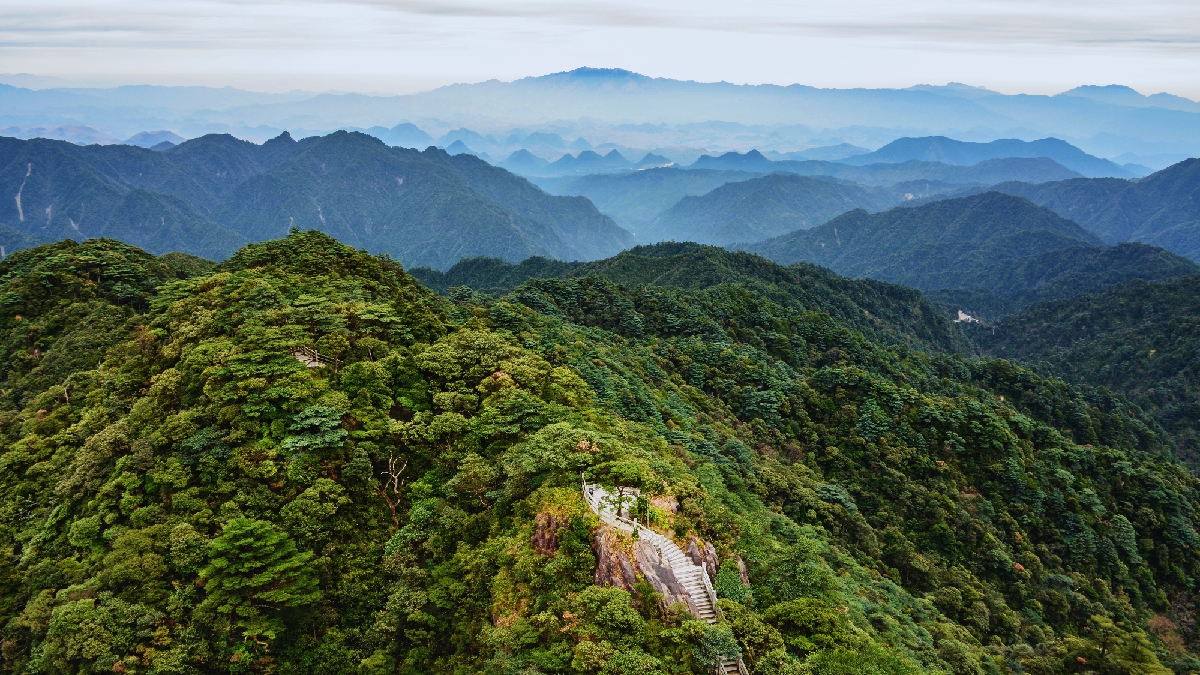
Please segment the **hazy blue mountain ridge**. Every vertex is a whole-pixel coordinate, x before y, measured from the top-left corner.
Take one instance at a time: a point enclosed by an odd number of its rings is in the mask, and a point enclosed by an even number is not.
[[[687,168],[748,171],[764,173],[784,171],[801,175],[834,177],[868,185],[889,185],[910,180],[938,180],[950,183],[969,184],[992,184],[1016,180],[1035,183],[1062,180],[1082,175],[1048,158],[1004,158],[985,160],[970,166],[962,166],[919,160],[910,160],[899,163],[880,163],[861,166],[853,166],[845,163],[813,160],[801,161],[791,160],[771,161],[755,149],[744,153],[729,152],[716,157],[705,155]]]
[[[776,173],[740,182],[727,183],[702,196],[685,197],[639,232],[639,237],[646,242],[670,240],[722,245],[767,238],[819,225],[843,213],[856,209],[881,210],[894,204],[895,199],[859,185],[845,183],[830,179],[783,173]]]
[[[1048,138],[1028,142],[1017,139],[1000,139],[987,143],[964,142],[940,136],[918,138],[908,137],[898,139],[874,152],[848,157],[839,161],[858,166],[880,163],[900,163],[912,160],[918,160],[968,166],[987,160],[1006,158],[1049,158],[1062,165],[1087,177],[1107,176],[1125,178],[1137,177],[1134,173],[1112,161],[1093,156],[1060,139]]]
[[[578,195],[588,198],[602,212],[614,218],[617,223],[629,229],[641,238],[644,229],[660,215],[685,197],[703,195],[727,183],[747,180],[762,174],[739,171],[709,170],[702,169],[686,170],[674,167],[667,167],[617,174],[601,174],[573,177],[531,179],[550,194],[565,195]]]
[[[816,87],[685,82],[644,76],[615,69],[583,69],[512,81],[453,85],[412,95],[384,96],[298,92],[275,94],[197,87],[122,87],[110,89],[29,89],[0,85],[0,108],[6,112],[4,124],[44,128],[48,134],[67,125],[92,128],[90,137],[115,142],[140,132],[167,128],[188,138],[222,129],[262,140],[302,120],[308,133],[319,134],[346,127],[387,131],[405,120],[442,120],[440,130],[465,126],[497,130],[540,126],[548,119],[589,121],[584,125],[552,131],[575,136],[597,126],[645,127],[648,134],[660,133],[651,127],[698,126],[714,121],[789,130],[801,119],[810,129],[802,140],[833,145],[849,143],[874,147],[903,136],[952,134],[967,128],[994,138],[1018,129],[1023,136],[1065,138],[1092,154],[1111,157],[1200,154],[1200,103],[1162,93],[1146,97],[1125,87],[1081,87],[1055,96],[1009,95],[961,85],[911,87],[907,89],[821,89]],[[678,143],[657,141],[635,147],[667,147]],[[424,147],[416,142],[383,139],[391,144]],[[719,133],[699,146],[732,136]]]

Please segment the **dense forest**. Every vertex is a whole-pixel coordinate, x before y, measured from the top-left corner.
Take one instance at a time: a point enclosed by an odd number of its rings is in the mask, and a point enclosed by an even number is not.
[[[435,296],[388,257],[372,257],[311,230],[248,246],[217,267],[180,254],[159,258],[112,240],[67,241],[18,252],[0,263],[0,350],[6,367],[0,397],[0,612],[2,669],[16,673],[709,673],[720,658],[738,654],[754,674],[1161,674],[1198,672],[1196,479],[1175,462],[1167,432],[1141,409],[1102,389],[1079,389],[1004,360],[958,356],[966,338],[916,291],[882,282],[845,280],[819,268],[791,272],[749,254],[692,246],[649,247],[597,264],[584,276],[528,280],[496,299],[460,286]],[[641,489],[636,516],[662,534],[714,550],[722,621],[706,624],[644,583],[597,585],[597,566],[618,558],[630,541],[602,528],[580,494],[579,479]]]
[[[859,210],[848,212],[816,228],[794,231],[775,238],[741,247],[785,264],[802,261],[823,265],[848,276],[874,278],[917,287],[974,314],[993,318],[1039,302],[1093,292],[1134,279],[1153,280],[1176,278],[1200,272],[1200,266],[1183,257],[1157,247],[1128,243],[1106,247],[1097,235],[1049,209],[1005,193],[990,191],[980,194],[937,201],[875,213]]]
[[[1181,459],[1193,468],[1200,468],[1200,290],[1200,274],[1156,283],[1134,281],[1105,291],[1033,306],[1021,313],[1004,317],[991,325],[976,328],[974,338],[981,347],[994,355],[1035,364],[1042,370],[1068,380],[1118,391],[1157,419],[1176,439]]]

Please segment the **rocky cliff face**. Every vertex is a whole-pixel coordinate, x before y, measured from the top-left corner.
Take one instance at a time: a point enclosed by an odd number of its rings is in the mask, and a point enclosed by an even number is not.
[[[558,530],[567,525],[566,521],[552,514],[538,513],[535,519],[535,531],[531,539],[531,545],[541,556],[553,556],[559,548]]]
[[[593,539],[593,548],[597,561],[593,584],[600,586],[614,586],[635,593],[636,575],[630,556],[622,544],[620,533],[607,526],[602,525],[597,531]]]
[[[627,535],[606,525],[601,525],[593,538],[593,548],[597,561],[593,582],[597,585],[608,585],[624,589],[636,595],[635,585],[640,576],[661,595],[664,608],[676,603],[684,603],[695,616],[700,613],[695,601],[677,578],[668,562],[662,558],[656,547],[643,539],[630,542]],[[710,576],[715,577],[720,562],[715,549],[711,543],[692,539],[685,548],[685,553],[695,565],[706,563]]]

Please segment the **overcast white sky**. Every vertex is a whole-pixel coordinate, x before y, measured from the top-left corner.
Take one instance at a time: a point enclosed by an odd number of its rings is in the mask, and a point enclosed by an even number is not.
[[[132,83],[228,85],[271,92],[293,89],[406,93],[448,83],[517,78],[587,66],[624,68],[652,76],[743,83],[801,83],[819,86],[901,86],[958,81],[1008,92],[1052,93],[1083,84],[1126,84],[1146,93],[1165,91],[1200,100],[1200,3],[1195,0],[1046,0],[1039,2],[968,0],[805,0],[788,2],[687,0],[610,1],[394,0],[272,2],[265,0],[0,0],[0,73],[31,73],[96,84]]]

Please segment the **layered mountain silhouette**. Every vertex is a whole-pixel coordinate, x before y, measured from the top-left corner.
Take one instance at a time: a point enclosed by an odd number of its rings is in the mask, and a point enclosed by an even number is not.
[[[591,149],[584,150],[575,155],[565,154],[553,161],[545,160],[523,148],[512,153],[496,165],[521,175],[532,177],[575,177],[600,174],[624,173],[646,168],[663,167],[673,163],[669,158],[651,153],[646,153],[641,160],[634,162],[627,158],[614,148],[603,155]]]
[[[796,230],[812,228],[848,211],[859,209],[878,211],[895,203],[894,199],[859,185],[828,179],[784,173],[777,173],[740,182],[727,183],[702,196],[684,198],[638,233],[643,241],[677,240],[722,245],[773,237]]]
[[[648,169],[629,173],[593,175],[547,179],[535,179],[536,183],[552,194],[585,196],[594,203],[600,211],[612,217],[618,224],[631,230],[642,240],[648,241],[646,228],[663,212],[668,210],[685,197],[703,195],[727,183],[743,181],[762,175],[753,172],[696,169],[691,171],[671,167]]]
[[[1059,164],[1088,177],[1115,177],[1130,178],[1142,175],[1111,161],[1090,155],[1066,141],[1054,138],[1046,138],[1029,142],[1016,139],[1001,139],[986,143],[964,142],[941,136],[915,138],[911,137],[900,138],[873,152],[853,156],[840,160],[844,163],[861,166],[880,163],[900,163],[916,160],[963,166],[974,165],[984,161],[1005,158],[1050,158]]]
[[[415,125],[410,123],[401,123],[389,129],[385,127],[373,127],[368,130],[369,134],[378,138],[391,146],[414,148],[423,148],[433,144],[433,138]]]
[[[448,267],[464,256],[493,255],[517,262],[534,254],[567,259],[606,257],[634,244],[632,236],[580,197],[551,197],[523,179],[467,154],[452,156],[436,148],[420,151],[391,147],[366,134],[341,132],[295,141],[286,133],[260,146],[225,135],[206,135],[160,153],[130,146],[76,146],[58,141],[0,139],[0,189],[15,197],[0,205],[0,224],[36,242],[111,236],[159,253],[175,250],[220,260],[249,241],[280,237],[295,228],[322,230],[356,246],[395,257],[406,264]]]
[[[1062,180],[1083,175],[1047,158],[1004,158],[984,160],[969,166],[963,166],[914,159],[899,163],[878,163],[856,166],[840,162],[810,160],[804,161],[792,160],[772,161],[755,149],[745,153],[729,152],[716,157],[707,155],[701,157],[688,167],[694,169],[736,170],[763,173],[782,171],[811,176],[827,176],[869,185],[889,185],[904,181],[919,180],[935,180],[966,185],[971,184],[994,184],[1009,181],[1019,181],[1035,183]]]

